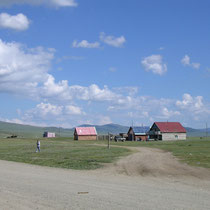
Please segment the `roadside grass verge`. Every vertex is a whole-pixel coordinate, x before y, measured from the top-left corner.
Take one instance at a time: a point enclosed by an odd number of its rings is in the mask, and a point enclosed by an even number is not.
[[[113,142],[110,144],[115,145],[125,146],[142,147],[148,147],[161,149],[167,151],[172,152],[173,155],[177,157],[180,161],[188,163],[190,165],[194,166],[198,166],[208,168],[210,168],[210,137],[206,138],[208,139],[204,138],[200,139],[201,138],[188,138],[187,140],[179,141],[158,141],[138,142]]]
[[[124,156],[131,154],[131,151],[125,148],[120,148],[114,147],[108,150],[106,147],[93,145],[94,141],[84,141],[86,142],[75,141],[70,138],[58,138],[54,139],[41,139],[41,153],[35,153],[36,147],[36,139],[0,139],[0,159],[4,160],[27,163],[32,164],[44,166],[72,169],[85,170],[94,169],[102,167],[104,163],[110,163],[116,161],[119,157]]]

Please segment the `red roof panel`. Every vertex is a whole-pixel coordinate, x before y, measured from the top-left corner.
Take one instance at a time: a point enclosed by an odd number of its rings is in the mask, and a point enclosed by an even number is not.
[[[82,136],[87,135],[97,135],[97,133],[95,127],[76,127],[76,129],[77,135],[81,136],[82,134]]]
[[[155,122],[155,123],[160,130],[161,132],[170,133],[175,132],[182,133],[186,133],[186,131],[184,127],[178,122]]]

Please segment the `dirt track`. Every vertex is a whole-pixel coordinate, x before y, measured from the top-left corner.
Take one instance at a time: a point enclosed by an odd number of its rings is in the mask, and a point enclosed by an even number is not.
[[[78,171],[52,168],[42,167],[24,164],[5,161],[0,161],[0,209],[57,209],[186,209],[210,209],[210,170],[190,167],[184,164],[179,163],[171,154],[157,149],[139,148],[137,153],[120,160],[114,164],[108,165],[104,168],[93,171]]]

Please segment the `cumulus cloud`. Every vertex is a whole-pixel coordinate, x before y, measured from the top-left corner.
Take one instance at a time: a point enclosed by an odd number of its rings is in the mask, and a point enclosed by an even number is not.
[[[86,40],[82,40],[81,42],[77,42],[76,39],[72,44],[73,47],[76,48],[99,48],[100,47],[100,43],[98,42],[90,43]]]
[[[15,5],[21,4],[38,5],[44,5],[58,7],[76,7],[78,5],[76,1],[74,0],[1,0],[0,2],[0,6],[11,6],[17,4]]]
[[[124,123],[128,122],[129,118],[142,119],[146,123],[149,119],[162,120],[160,119],[177,120],[189,118],[196,115],[197,119],[201,117],[210,117],[209,105],[205,104],[202,96],[198,96],[194,97],[187,93],[184,94],[182,100],[176,100],[168,98],[156,98],[148,96],[138,96],[138,87],[127,87],[111,88],[107,86],[100,87],[96,84],[92,84],[88,86],[70,85],[68,80],[56,81],[55,77],[49,73],[50,66],[55,52],[53,49],[46,49],[39,47],[31,49],[26,46],[14,42],[8,43],[0,40],[0,93],[8,93],[18,95],[38,101],[38,105],[34,108],[28,111],[20,110],[18,115],[23,122],[29,122],[29,124],[47,122],[48,126],[52,122],[64,122],[71,121],[72,125],[79,125],[77,124],[87,122],[92,119],[91,123],[112,122],[115,117],[116,121],[122,118]],[[98,113],[103,112],[103,117]],[[132,112],[132,117],[127,115]],[[162,60],[159,58],[161,64],[163,65]]]
[[[188,55],[186,55],[181,59],[181,63],[185,66],[189,66],[195,69],[199,69],[200,67],[200,63],[191,63],[190,58]]]
[[[99,86],[95,84],[85,87],[86,86],[75,85],[71,85],[73,86],[68,85],[68,81],[66,80],[59,81],[58,83],[55,82],[55,78],[51,75],[49,75],[48,78],[41,88],[41,93],[40,93],[42,98],[49,98],[47,99],[66,101],[75,99],[87,101],[108,101],[117,100],[115,99],[119,97],[119,95],[110,90],[107,86],[104,86],[104,88],[99,88]]]
[[[35,110],[33,110],[34,112],[35,113],[43,117],[47,117],[45,116],[50,115],[57,116],[61,114],[63,108],[64,107],[60,106],[53,105],[49,103],[45,104],[46,103],[41,103],[37,105]]]
[[[77,85],[70,86],[67,80],[63,80],[56,82],[54,76],[48,73],[50,66],[52,60],[54,56],[54,51],[51,49],[45,49],[41,47],[32,49],[30,49],[18,43],[7,43],[0,40],[0,92],[5,92],[28,97],[30,98],[50,101],[54,100],[61,101],[67,101],[75,99],[89,101],[110,101],[118,99],[121,96],[111,90],[106,86],[102,88],[95,84],[86,87]]]
[[[76,106],[70,105],[69,105],[65,107],[65,113],[71,115],[79,115],[84,114],[86,113],[82,112],[81,108]]]
[[[200,121],[201,123],[201,125],[204,121],[208,121],[208,120],[210,116],[210,106],[208,103],[204,102],[204,100],[203,96],[196,96],[194,97],[187,93],[186,93],[182,95],[182,100],[177,100],[176,103],[176,107],[180,109],[178,110],[181,112],[184,119],[185,121],[187,118],[189,124],[190,123],[193,121]],[[201,121],[202,119],[202,123]],[[201,126],[203,126],[202,124]]]
[[[162,60],[162,56],[160,55],[150,55],[152,56],[145,57],[141,62],[146,71],[151,71],[155,74],[163,75],[166,71],[167,73],[167,66]]]
[[[16,118],[12,119],[8,119],[0,117],[0,121],[2,121],[10,123],[23,124],[25,124],[24,121],[21,120]]]
[[[123,47],[123,46],[126,41],[126,40],[124,36],[116,37],[112,36],[108,36],[103,32],[101,32],[100,35],[100,40],[105,43],[111,46],[116,47]]]
[[[0,92],[5,92],[28,97],[30,98],[50,101],[54,100],[61,101],[67,101],[75,99],[89,101],[109,101],[114,100],[120,97],[119,94],[115,93],[106,86],[101,88],[95,84],[93,84],[87,87],[76,85],[70,86],[67,80],[63,80],[56,82],[54,76],[48,73],[50,66],[52,60],[54,56],[54,51],[51,49],[45,49],[41,47],[32,49],[30,49],[18,43],[7,43],[0,40]]]
[[[129,96],[133,96],[137,94],[139,90],[139,88],[134,86],[133,87],[131,86],[127,86],[123,87],[120,87],[112,89],[117,93],[122,94],[126,92]]]
[[[68,81],[66,80],[59,81],[58,83],[55,82],[55,78],[51,75],[48,75],[47,79],[45,80],[40,88],[41,90],[40,94],[41,98],[51,98],[55,100],[56,98],[59,99],[63,99],[70,100],[71,98],[70,94],[69,93],[69,88]]]
[[[168,108],[164,107],[162,109],[162,114],[163,118],[167,118],[168,119],[174,116],[182,114],[178,111],[169,110]]]
[[[109,116],[100,116],[99,119],[98,124],[101,125],[111,124],[112,122],[112,121]]]
[[[94,84],[91,85],[87,87],[80,86],[78,85],[70,86],[70,92],[73,98],[75,98],[88,101],[112,101],[119,97],[119,95],[110,90],[107,86],[104,86],[104,88],[99,88],[98,85]]]
[[[181,108],[183,109],[187,109],[192,111],[201,110],[203,107],[203,97],[201,96],[197,96],[193,98],[190,94],[186,93],[185,93],[182,98],[183,99],[182,101],[178,100],[177,99],[176,105]]]
[[[25,121],[29,121],[34,119],[37,120],[50,120],[54,119],[59,120],[65,120],[69,117],[79,115],[77,116],[83,115],[85,114],[80,107],[73,105],[61,105],[49,103],[44,103],[42,102],[38,104],[37,103],[36,107],[29,110],[24,113],[23,113],[22,117]]]
[[[27,47],[15,42],[7,43],[0,40],[0,92],[11,92],[13,93],[30,95],[32,97],[37,95],[37,89],[41,83],[42,83],[49,77],[48,72],[50,65],[51,61],[54,57],[54,53],[52,49],[45,49],[41,47],[29,49]]]
[[[8,28],[10,29],[22,31],[28,29],[30,22],[26,16],[24,14],[20,13],[16,15],[13,16],[6,13],[1,13],[0,16],[0,28]]]
[[[187,55],[186,55],[182,58],[181,62],[182,64],[186,66],[186,65],[190,65],[190,57]]]

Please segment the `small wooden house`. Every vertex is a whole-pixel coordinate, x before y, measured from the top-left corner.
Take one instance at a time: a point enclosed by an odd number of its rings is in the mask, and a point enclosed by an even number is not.
[[[148,140],[148,136],[147,132],[148,132],[150,128],[147,126],[143,126],[139,127],[130,127],[128,131],[128,140],[131,141],[144,141]]]
[[[149,132],[149,135],[150,139],[159,140],[186,140],[186,129],[180,124],[182,123],[176,122],[155,122],[152,126]]]
[[[74,133],[74,140],[97,140],[97,132],[95,127],[76,127]]]

